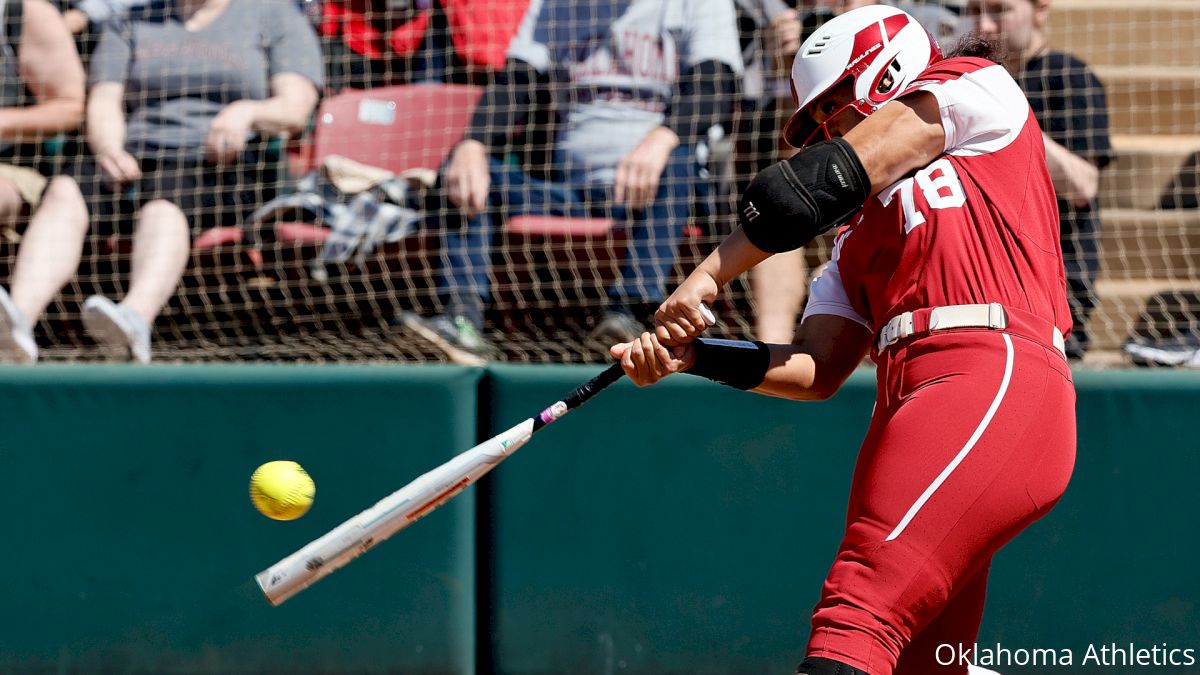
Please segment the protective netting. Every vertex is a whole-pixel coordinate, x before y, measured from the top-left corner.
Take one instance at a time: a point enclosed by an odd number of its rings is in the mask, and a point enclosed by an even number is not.
[[[1120,349],[1131,338],[1144,342],[1195,344],[1200,330],[1200,305],[1196,304],[1200,283],[1200,213],[1197,209],[1197,154],[1200,149],[1200,44],[1195,35],[1200,22],[1200,4],[1186,0],[1153,0],[1134,2],[1107,0],[1062,0],[1054,3],[1048,33],[1053,46],[1076,54],[1093,68],[1105,88],[1111,123],[1113,162],[1102,173],[1100,195],[1101,231],[1097,307],[1088,324],[1097,362],[1121,362]]]
[[[650,309],[734,226],[731,201],[754,171],[786,155],[776,129],[791,107],[780,34],[813,30],[834,8],[802,7],[789,24],[771,2],[700,0],[570,3],[520,27],[528,3],[520,0],[309,0],[230,0],[242,12],[222,15],[188,35],[158,32],[180,2],[158,2],[106,27],[94,22],[77,38],[91,85],[124,81],[118,104],[128,139],[139,139],[140,178],[119,184],[95,160],[97,130],[113,120],[88,114],[87,131],[40,132],[10,152],[11,164],[77,180],[88,205],[88,228],[79,267],[35,324],[43,359],[93,359],[99,355],[80,310],[93,293],[119,301],[133,294],[135,261],[145,271],[171,256],[152,235],[171,229],[148,217],[147,200],[163,199],[181,206],[192,242],[184,271],[151,328],[155,360],[434,360],[452,358],[427,329],[451,327],[473,357],[546,362],[600,361],[614,335],[647,322]],[[1087,328],[1091,364],[1121,363],[1128,339],[1186,342],[1197,333],[1200,237],[1196,171],[1200,139],[1200,6],[1192,0],[1054,0],[1047,31],[1051,46],[1082,58],[1103,85],[1111,131],[1111,164],[1101,172],[1098,247],[1075,246],[1076,263],[1097,271]],[[780,338],[791,330],[807,275],[829,257],[825,240],[731,285],[716,303],[720,336]],[[274,75],[297,72],[321,79],[321,98],[305,131],[286,140],[261,119],[235,161],[217,168],[204,156],[216,140],[187,126],[245,96],[278,94]],[[507,114],[487,118],[506,127],[471,130],[489,151],[482,164],[460,166],[455,188],[439,170],[468,129],[485,87],[504,68],[506,49],[533,65],[530,97],[506,99]],[[679,102],[699,86],[687,75],[704,62],[734,67],[739,94],[718,94],[720,106],[689,103],[697,131],[678,118]],[[31,293],[11,286],[34,206],[25,203],[0,237],[0,282],[19,300]],[[0,106],[37,105],[52,95],[28,80],[59,77],[31,72],[10,40],[4,66],[27,85]],[[972,21],[962,2],[927,3],[920,18],[947,40]],[[565,69],[555,64],[577,57],[554,43],[586,40],[601,26],[611,26],[606,44]],[[686,141],[674,150],[644,147],[650,130],[665,124]],[[87,0],[58,2],[62,9],[90,9]],[[476,347],[472,322],[495,351]],[[155,253],[154,260],[137,259],[134,242]],[[483,218],[464,205],[480,193]],[[314,31],[311,45],[295,37],[296,28]],[[1088,98],[1093,92],[1077,89],[1062,96]],[[24,40],[34,14],[25,11]]]

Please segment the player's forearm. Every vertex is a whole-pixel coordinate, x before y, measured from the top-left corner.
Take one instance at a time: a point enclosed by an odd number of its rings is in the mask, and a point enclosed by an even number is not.
[[[768,345],[771,356],[771,363],[763,382],[751,391],[761,394],[793,400],[816,401],[827,399],[836,391],[836,387],[830,388],[829,383],[819,381],[817,377],[817,364],[813,356],[805,351],[802,347],[794,345],[777,345]]]
[[[696,269],[694,273],[707,274],[715,281],[718,287],[723,287],[735,278],[768,258],[772,255],[754,246],[746,236],[743,230],[739,228],[724,240]]]
[[[1080,207],[1086,206],[1097,196],[1099,189],[1099,170],[1092,162],[1071,152],[1063,146],[1044,135],[1047,165],[1057,195],[1062,199],[1069,201]]]
[[[83,119],[84,104],[81,99],[62,98],[43,102],[26,107],[0,109],[0,139],[7,141],[38,141],[53,135],[78,129]]]
[[[830,376],[831,370],[820,357],[802,345],[794,344],[786,345],[703,339],[694,342],[692,362],[683,372],[713,380],[719,383],[760,394],[793,400],[808,401],[826,400],[837,391],[848,372],[840,376]]]
[[[791,345],[770,345],[770,363],[762,383],[754,391],[767,395],[797,400],[824,400],[834,395],[869,352],[873,332],[856,321],[835,315],[818,314],[806,318],[801,324]]]

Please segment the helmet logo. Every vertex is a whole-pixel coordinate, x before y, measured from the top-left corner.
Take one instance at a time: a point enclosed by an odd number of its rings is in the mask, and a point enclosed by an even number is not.
[[[868,56],[882,48],[882,44],[876,43],[868,48],[868,49],[848,64],[847,71],[851,71],[858,75],[869,66],[873,61],[866,62],[861,69],[856,70],[856,66],[863,62]]]

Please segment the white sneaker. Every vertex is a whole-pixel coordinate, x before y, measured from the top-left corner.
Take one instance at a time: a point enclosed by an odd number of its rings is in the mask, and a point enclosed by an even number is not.
[[[94,295],[86,300],[82,308],[82,318],[86,331],[97,343],[105,355],[110,359],[127,361],[131,359],[146,365],[151,361],[150,346],[150,326],[132,309],[122,304],[116,304],[104,296]]]
[[[0,287],[0,361],[24,363],[35,363],[38,358],[38,349],[32,331],[32,326],[24,314],[12,301],[6,290]]]

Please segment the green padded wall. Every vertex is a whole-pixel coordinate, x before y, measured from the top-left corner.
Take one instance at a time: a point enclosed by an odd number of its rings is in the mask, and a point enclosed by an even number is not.
[[[1000,552],[993,567],[981,646],[1067,648],[1074,659],[1071,669],[996,667],[1002,673],[1063,672],[1091,674],[1138,673],[1200,673],[1200,372],[1154,371],[1076,372],[1079,443],[1075,474],[1067,493],[1055,510]],[[1089,648],[1116,645],[1128,652],[1131,641],[1138,648],[1163,647],[1192,649],[1196,664],[1191,667],[1100,667],[1082,662]]]
[[[5,514],[0,576],[5,581],[0,619],[0,673],[471,673],[474,665],[474,495],[470,491],[358,561],[277,608],[267,606],[252,575],[474,442],[479,370],[445,367],[156,366],[152,367],[39,366],[35,368],[0,368],[0,512]],[[272,522],[254,511],[247,496],[247,480],[258,463],[278,458],[297,459],[315,477],[318,492],[311,513],[294,522]]]
[[[786,673],[802,659],[808,616],[837,545],[855,452],[868,424],[873,398],[870,374],[859,372],[830,405],[803,405],[739,392],[689,377],[678,377],[642,390],[622,381],[543,432],[494,473],[493,654],[501,673]],[[561,396],[595,370],[584,367],[492,369],[493,424],[500,428]]]
[[[820,404],[794,403],[750,395],[682,376],[641,391],[623,382],[545,431],[494,474],[491,598],[489,648],[500,673],[789,673],[802,656],[810,613],[839,537],[853,460],[871,411],[874,382],[869,372],[859,372],[832,401]],[[997,555],[980,644],[1073,650],[1075,673],[1162,672],[1162,668],[1085,668],[1080,665],[1090,643],[1193,648],[1200,661],[1200,486],[1200,428],[1200,376],[1192,372],[1079,373],[1080,456],[1072,486],[1058,508]],[[560,396],[596,370],[592,368],[493,368],[493,428],[501,428]],[[1056,669],[1000,667],[1001,673],[1064,672]],[[1200,673],[1200,666],[1167,671]]]
[[[802,656],[808,617],[839,537],[853,458],[871,413],[872,374],[858,372],[832,402],[800,404],[745,394],[683,376],[645,390],[624,381],[540,434],[501,468],[482,490],[471,490],[375,551],[279,608],[268,608],[253,583],[252,574],[486,435],[536,412],[597,371],[594,367],[497,366],[486,371],[448,367],[153,366],[0,368],[0,501],[5,517],[0,673],[471,673],[478,644],[485,666],[503,673],[787,673]],[[1074,482],[1060,506],[997,557],[980,644],[1073,650],[1078,673],[1161,672],[1162,668],[1083,668],[1077,662],[1091,643],[1200,648],[1198,450],[1195,425],[1200,407],[1200,375],[1174,372],[1079,373],[1080,453]],[[313,472],[319,489],[313,512],[293,524],[268,521],[250,507],[245,482],[259,462],[295,458]],[[998,666],[1005,675],[1062,670]]]

